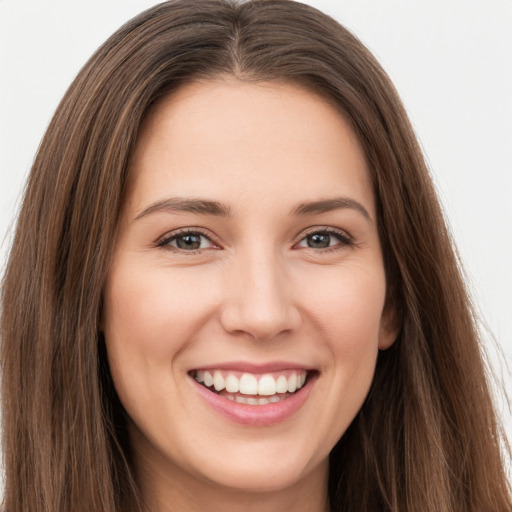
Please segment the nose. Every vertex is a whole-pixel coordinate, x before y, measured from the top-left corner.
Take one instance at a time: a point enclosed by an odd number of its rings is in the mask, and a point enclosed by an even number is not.
[[[268,340],[285,333],[289,333],[296,330],[301,322],[301,317],[293,296],[292,284],[278,257],[271,255],[254,254],[241,259],[232,266],[226,279],[226,295],[221,315],[221,322],[224,330],[232,334],[244,334],[258,340]]]

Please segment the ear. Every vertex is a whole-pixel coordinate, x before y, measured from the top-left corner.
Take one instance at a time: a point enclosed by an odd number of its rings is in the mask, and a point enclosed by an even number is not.
[[[378,348],[381,350],[385,350],[391,347],[397,338],[402,326],[402,318],[397,309],[389,299],[387,299],[385,304],[381,318],[379,333]]]

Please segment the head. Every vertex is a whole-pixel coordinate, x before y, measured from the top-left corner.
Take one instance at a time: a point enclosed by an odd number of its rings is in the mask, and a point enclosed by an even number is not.
[[[31,411],[31,422],[40,422],[40,429],[16,431],[7,427],[7,463],[16,459],[13,446],[31,445],[38,473],[31,476],[45,492],[43,500],[79,510],[82,486],[96,490],[89,507],[118,506],[124,496],[137,492],[132,468],[134,455],[127,426],[130,422],[116,392],[122,373],[111,367],[115,350],[113,322],[117,272],[128,217],[139,211],[138,195],[144,188],[144,152],[158,132],[160,113],[179,112],[180,106],[220,93],[219,104],[226,101],[226,88],[252,92],[255,98],[274,96],[277,106],[301,97],[337,118],[359,160],[378,247],[379,318],[382,322],[364,390],[351,415],[340,422],[338,431],[330,431],[329,489],[332,503],[360,504],[362,511],[377,506],[397,507],[401,503],[415,503],[414,509],[447,503],[445,491],[459,475],[446,476],[446,459],[452,457],[449,466],[464,473],[463,450],[457,450],[472,436],[450,426],[453,418],[463,419],[465,413],[451,397],[459,393],[467,370],[483,375],[467,299],[450,242],[430,178],[409,121],[389,79],[365,47],[344,28],[312,8],[284,0],[237,3],[213,0],[192,3],[184,0],[160,4],[127,23],[103,45],[82,70],[61,103],[41,145],[29,182],[9,265],[4,294],[4,338],[21,337],[17,348],[5,348],[4,394],[23,389],[19,403],[7,402],[5,416],[6,427]],[[252,331],[236,325],[240,309],[226,313],[223,322],[234,331]],[[65,482],[71,472],[73,493],[59,495],[58,480]],[[291,330],[298,317],[292,310],[280,332]],[[472,397],[484,403],[480,382],[475,382]],[[395,485],[404,475],[425,485]],[[83,469],[69,466],[72,459],[89,461]],[[11,312],[24,307],[29,321]],[[61,461],[56,479],[50,461]],[[438,480],[433,494],[425,495],[434,478]],[[15,376],[21,366],[27,370],[25,376]],[[18,470],[20,478],[28,475],[26,468]],[[276,90],[288,100],[275,99]],[[370,490],[361,498],[360,487]]]

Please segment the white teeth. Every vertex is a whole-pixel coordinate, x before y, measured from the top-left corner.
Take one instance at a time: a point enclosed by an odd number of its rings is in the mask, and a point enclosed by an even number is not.
[[[292,393],[296,391],[297,387],[297,375],[294,373],[290,375],[290,376],[288,379],[288,392]]]
[[[240,383],[240,393],[254,395],[258,394],[258,382],[255,376],[251,374],[245,373],[241,376]]]
[[[222,390],[225,386],[225,382],[220,371],[215,371],[213,379],[213,382],[215,390],[218,391]]]
[[[266,405],[270,403],[275,403],[285,399],[285,397],[275,395],[268,398],[258,398],[241,396],[225,395],[226,398],[230,400],[241,404],[254,406],[259,405]]]
[[[260,379],[258,383],[258,395],[266,395],[268,396],[276,394],[276,382],[271,375],[263,375]]]
[[[277,393],[284,393],[288,391],[288,383],[286,378],[283,374],[277,379],[276,388]]]
[[[238,379],[234,376],[230,374],[225,380],[225,390],[231,393],[235,393],[239,391],[240,384]]]
[[[204,372],[204,383],[207,387],[211,387],[213,384],[213,379],[212,375],[208,372]]]
[[[304,385],[306,380],[306,371],[296,371],[288,372],[288,377],[285,375],[280,375],[277,379],[271,374],[264,374],[258,379],[255,375],[248,373],[243,373],[239,379],[236,375],[218,370],[197,370],[193,376],[197,382],[202,383],[207,387],[213,387],[215,391],[219,392],[225,389],[228,393],[235,393],[239,392],[245,395],[256,395],[272,397],[277,394],[293,393]]]

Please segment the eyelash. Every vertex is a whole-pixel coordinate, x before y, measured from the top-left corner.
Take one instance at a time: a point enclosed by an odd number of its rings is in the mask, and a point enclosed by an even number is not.
[[[319,252],[324,254],[332,252],[343,249],[343,248],[353,246],[354,242],[352,238],[345,231],[338,229],[326,226],[322,227],[316,227],[305,233],[298,242],[293,246],[295,247],[308,237],[314,235],[326,235],[333,236],[338,239],[339,243],[332,246],[326,248],[320,249],[309,248],[315,252]]]
[[[327,235],[336,237],[340,243],[325,248],[317,249],[309,247],[303,247],[312,250],[316,253],[328,253],[339,250],[345,247],[349,247],[354,245],[353,239],[344,231],[330,227],[316,227],[303,234],[299,241],[292,246],[296,247],[305,239],[313,235]],[[156,242],[156,246],[162,248],[169,248],[174,251],[189,255],[193,255],[205,250],[200,248],[196,250],[187,250],[169,245],[173,241],[184,235],[198,235],[205,238],[215,245],[215,243],[212,239],[211,235],[198,228],[185,228],[172,232],[160,240]],[[211,247],[206,248],[211,250]]]
[[[177,239],[181,236],[188,235],[198,235],[205,238],[210,242],[215,245],[215,243],[212,239],[212,236],[199,228],[185,228],[170,233],[156,243],[156,246],[162,248],[169,248],[174,251],[190,255],[196,254],[205,249],[200,248],[196,250],[186,250],[175,247],[170,245],[170,242]]]

